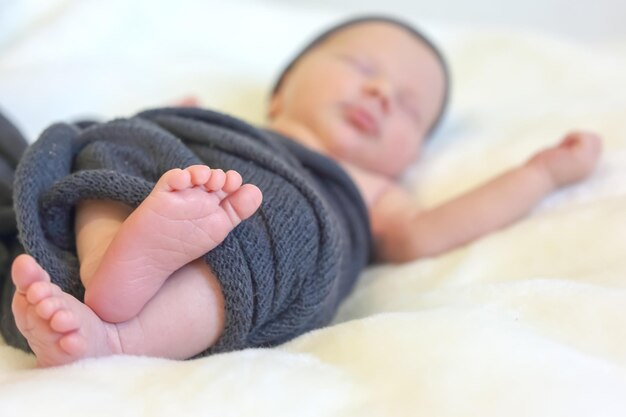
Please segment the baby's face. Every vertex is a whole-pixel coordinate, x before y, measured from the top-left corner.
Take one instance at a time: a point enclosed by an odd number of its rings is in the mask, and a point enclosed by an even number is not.
[[[341,30],[303,56],[288,74],[272,100],[270,107],[270,119],[282,117],[299,124],[312,133],[332,157],[387,176],[396,177],[417,157],[423,141],[439,114],[445,95],[445,75],[442,65],[430,47],[399,26],[384,22],[364,22]]]

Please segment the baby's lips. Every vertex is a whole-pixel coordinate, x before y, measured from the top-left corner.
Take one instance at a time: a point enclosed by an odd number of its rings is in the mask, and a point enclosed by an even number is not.
[[[349,123],[362,133],[373,136],[379,135],[380,131],[379,121],[367,110],[357,105],[350,105],[345,108],[344,112],[344,116]]]

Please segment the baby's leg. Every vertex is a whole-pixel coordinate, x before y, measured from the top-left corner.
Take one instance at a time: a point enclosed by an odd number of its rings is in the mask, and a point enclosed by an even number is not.
[[[75,228],[76,232],[76,246],[80,267],[80,277],[84,287],[88,289],[92,278],[113,238],[117,233],[124,221],[132,211],[131,207],[119,202],[99,200],[88,200],[79,203],[76,212]]]
[[[29,255],[22,255],[13,262],[12,276],[16,289],[13,301],[13,311],[17,325],[36,355],[38,366],[50,366],[73,362],[81,358],[122,354],[146,355],[179,359],[187,358],[205,350],[217,340],[224,326],[224,306],[217,279],[203,261],[194,261],[174,273],[138,315],[127,322],[115,324],[103,321],[88,307],[50,282],[48,274]]]
[[[107,246],[100,260],[95,262],[84,256],[80,262],[91,267],[81,268],[81,276],[86,288],[85,302],[102,319],[111,322],[122,322],[136,316],[172,273],[211,250],[224,240],[230,231],[242,221],[252,215],[260,205],[262,196],[258,188],[249,184],[241,186],[241,176],[234,171],[212,170],[205,166],[193,166],[184,170],[174,169],[164,174],[146,200],[126,218],[119,228],[111,233],[112,239],[105,235],[103,240]],[[85,247],[92,238],[79,230],[77,245]],[[91,251],[98,259],[103,250],[100,246]],[[97,263],[97,268],[91,273]]]

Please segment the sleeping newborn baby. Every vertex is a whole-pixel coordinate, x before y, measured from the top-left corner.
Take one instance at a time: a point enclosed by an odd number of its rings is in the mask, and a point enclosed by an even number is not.
[[[525,215],[539,200],[560,187],[582,180],[593,170],[601,152],[601,140],[592,133],[576,132],[480,187],[432,209],[421,210],[395,181],[419,156],[423,143],[439,122],[447,101],[449,84],[447,68],[439,51],[422,35],[404,23],[381,17],[368,17],[342,22],[317,38],[297,56],[278,79],[268,107],[268,127],[272,135],[295,142],[342,167],[363,200],[373,239],[373,259],[380,262],[404,262],[444,253],[508,225]],[[23,254],[14,261],[12,275],[16,290],[13,302],[15,321],[42,366],[58,365],[87,357],[126,354],[187,358],[203,353],[217,342],[229,323],[225,310],[239,308],[228,304],[219,274],[200,258],[220,245],[236,226],[253,216],[266,197],[259,185],[244,184],[238,171],[214,169],[202,164],[169,170],[162,175],[147,198],[135,209],[117,201],[83,200],[76,210],[76,248],[80,262],[80,278],[85,288],[84,303],[58,288],[34,258]]]

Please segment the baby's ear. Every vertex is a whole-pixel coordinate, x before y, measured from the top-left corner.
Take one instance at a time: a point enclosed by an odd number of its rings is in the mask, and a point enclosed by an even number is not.
[[[282,110],[282,96],[280,92],[275,92],[272,96],[269,103],[267,113],[267,118],[270,120],[274,119]]]

